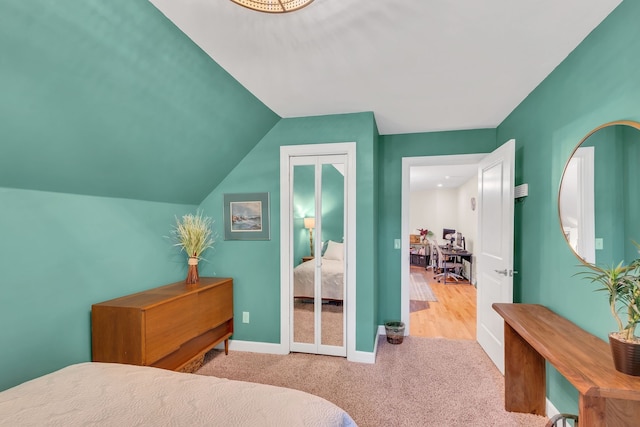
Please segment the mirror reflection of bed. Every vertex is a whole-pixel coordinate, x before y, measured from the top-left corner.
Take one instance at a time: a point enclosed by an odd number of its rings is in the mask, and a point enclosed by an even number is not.
[[[343,243],[328,241],[322,255],[321,276],[321,316],[323,325],[321,340],[323,344],[339,346],[343,345],[342,329],[343,319],[344,267],[343,254]],[[313,343],[314,325],[314,276],[316,267],[315,258],[303,262],[294,268],[294,323],[296,327],[294,331],[294,342]]]

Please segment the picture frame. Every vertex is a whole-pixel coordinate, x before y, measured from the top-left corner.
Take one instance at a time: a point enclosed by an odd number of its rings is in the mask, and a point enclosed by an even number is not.
[[[261,193],[236,193],[224,194],[224,234],[225,240],[270,240],[270,219],[269,192]]]

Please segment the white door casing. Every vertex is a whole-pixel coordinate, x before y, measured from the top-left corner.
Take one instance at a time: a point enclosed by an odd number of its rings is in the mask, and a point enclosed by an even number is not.
[[[478,172],[478,240],[475,251],[477,255],[477,340],[503,375],[504,373],[504,321],[492,308],[492,303],[513,303],[513,225],[515,140],[511,139],[480,161]]]

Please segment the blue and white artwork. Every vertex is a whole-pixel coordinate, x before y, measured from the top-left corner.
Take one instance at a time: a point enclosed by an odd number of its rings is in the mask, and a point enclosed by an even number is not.
[[[230,202],[231,228],[231,232],[262,232],[262,201],[243,201],[241,202]]]

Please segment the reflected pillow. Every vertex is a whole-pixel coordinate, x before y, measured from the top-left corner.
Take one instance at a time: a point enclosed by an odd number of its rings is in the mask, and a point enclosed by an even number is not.
[[[343,247],[343,243],[339,243],[329,240],[327,246],[326,250],[323,257],[325,259],[329,259],[342,261],[344,252]]]
[[[324,256],[324,254],[326,251],[328,244],[329,240],[325,241],[323,241],[322,244],[322,256]]]

